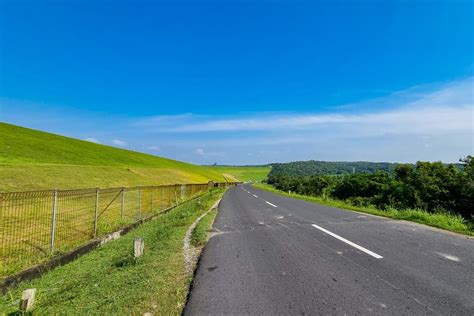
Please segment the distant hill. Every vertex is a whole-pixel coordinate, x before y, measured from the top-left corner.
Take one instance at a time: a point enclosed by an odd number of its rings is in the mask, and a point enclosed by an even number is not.
[[[0,191],[13,191],[61,188],[111,187],[181,183],[203,183],[211,180],[220,182],[225,180],[221,170],[191,164],[146,154],[80,140],[40,131],[4,123],[0,123]],[[236,180],[229,171],[226,177],[229,181]]]
[[[214,165],[208,167],[215,171],[219,172],[225,175],[229,174],[237,178],[242,181],[246,181],[259,182],[266,178],[271,169],[271,165],[242,166],[220,165]]]
[[[280,175],[282,174],[292,176],[299,176],[320,174],[335,175],[340,175],[354,173],[373,173],[377,171],[382,170],[389,172],[393,172],[397,164],[396,163],[380,162],[331,162],[310,160],[312,161],[301,161],[286,163],[276,163],[272,164],[272,168],[268,176],[275,175]]]

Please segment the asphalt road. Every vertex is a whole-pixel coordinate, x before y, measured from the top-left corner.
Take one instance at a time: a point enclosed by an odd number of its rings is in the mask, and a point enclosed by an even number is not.
[[[221,203],[214,226],[215,234],[210,240],[202,256],[184,314],[190,315],[245,314],[259,315],[318,314],[354,315],[359,314],[405,314],[474,315],[474,239],[438,230],[421,225],[377,217],[323,206],[277,195],[246,185],[229,189]]]

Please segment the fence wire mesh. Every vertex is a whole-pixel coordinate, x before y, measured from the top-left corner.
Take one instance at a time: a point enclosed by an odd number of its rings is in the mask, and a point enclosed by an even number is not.
[[[93,239],[115,231],[124,226],[141,220],[161,212],[203,193],[211,187],[225,187],[232,184],[228,183],[210,183],[203,184],[188,184],[102,189],[54,190],[0,193],[0,277],[3,277],[62,253],[69,251]]]

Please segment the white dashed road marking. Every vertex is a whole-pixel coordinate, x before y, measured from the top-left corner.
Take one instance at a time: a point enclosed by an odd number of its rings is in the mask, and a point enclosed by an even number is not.
[[[382,259],[383,257],[367,249],[348,240],[342,237],[323,228],[315,224],[312,224],[312,226],[318,229],[335,238],[340,240],[365,253],[377,259]]]
[[[458,257],[444,253],[437,252],[435,252],[439,255],[445,258],[446,259],[453,261],[459,262],[461,260]]]
[[[271,206],[276,208],[277,206],[267,201],[265,201],[267,204],[271,205]]]

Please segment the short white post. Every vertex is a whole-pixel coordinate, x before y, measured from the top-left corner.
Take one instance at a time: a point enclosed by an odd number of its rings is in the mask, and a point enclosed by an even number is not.
[[[22,296],[20,302],[20,307],[19,307],[21,311],[28,312],[32,310],[34,306],[35,300],[36,288],[31,288],[33,289],[28,289],[24,291],[23,290]]]
[[[134,245],[134,258],[137,259],[137,258],[142,256],[144,251],[144,239],[141,237],[135,237],[133,243],[134,241],[133,247]]]

